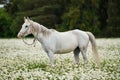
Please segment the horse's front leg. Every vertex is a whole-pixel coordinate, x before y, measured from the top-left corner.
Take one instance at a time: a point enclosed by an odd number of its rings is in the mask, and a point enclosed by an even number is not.
[[[50,63],[52,67],[56,66],[54,64],[54,53],[50,51],[47,53],[47,54],[50,60]]]

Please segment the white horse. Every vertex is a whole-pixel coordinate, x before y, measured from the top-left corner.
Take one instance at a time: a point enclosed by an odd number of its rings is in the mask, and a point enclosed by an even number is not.
[[[89,41],[91,41],[93,51],[95,56],[95,60],[97,63],[98,65],[98,61],[99,59],[96,47],[96,44],[94,35],[90,32],[85,32],[81,30],[78,30],[78,29],[65,32],[59,32],[53,29],[48,29],[42,25],[38,24],[38,23],[33,21],[28,18],[24,18],[24,24],[23,24],[21,29],[17,36],[19,37],[17,38],[21,38],[23,36],[27,36],[29,34],[33,34],[35,38],[36,39],[41,43],[44,50],[47,54],[50,60],[51,65],[54,66],[54,62],[53,58],[54,54],[59,54],[68,53],[72,51],[73,51],[76,64],[77,63],[79,63],[79,54],[81,51],[84,61],[84,63],[87,63],[88,61],[86,55],[86,53]]]

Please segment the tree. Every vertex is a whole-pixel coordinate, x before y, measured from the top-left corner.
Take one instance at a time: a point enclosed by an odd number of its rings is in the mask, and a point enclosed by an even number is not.
[[[120,38],[120,5],[119,7],[120,1],[118,0],[108,0],[108,8],[107,12],[108,16],[107,22],[108,24],[106,30],[106,36],[112,37],[110,36],[117,36],[115,37],[119,36]]]
[[[12,33],[10,30],[10,24],[12,23],[12,19],[10,15],[4,11],[6,10],[2,8],[0,10],[0,37],[6,37],[10,37],[11,32]],[[9,35],[9,36],[8,36],[8,35]]]
[[[5,36],[12,36],[16,37],[16,36],[22,25],[24,21],[23,22],[23,17],[26,16],[30,17],[33,20],[49,28],[53,28],[58,30],[59,31],[66,31],[74,29],[80,29],[86,31],[90,31],[95,34],[94,35],[99,37],[108,36],[108,37],[112,36],[119,37],[120,35],[119,30],[120,32],[120,26],[119,28],[120,22],[120,6],[119,8],[120,1],[116,0],[10,0],[10,3],[7,3],[5,6],[5,10],[1,13],[5,15],[3,20],[3,15],[1,18],[2,23],[0,23],[1,29],[5,33],[3,29],[7,28],[2,26],[7,25],[9,25],[9,29],[8,32],[12,31],[11,32],[11,35],[6,34],[8,35]],[[6,15],[7,15],[9,19],[7,19]],[[0,37],[3,36],[2,34]]]

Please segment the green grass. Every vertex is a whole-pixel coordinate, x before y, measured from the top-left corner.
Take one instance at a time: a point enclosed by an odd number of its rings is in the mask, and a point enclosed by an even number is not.
[[[42,49],[40,44],[38,42],[36,46],[37,47],[29,46],[25,45],[22,41],[23,40],[13,39],[0,39],[0,80],[120,80],[120,39],[118,38],[116,39],[97,39],[98,50],[100,57],[100,67],[98,68],[96,68],[93,55],[92,56],[91,46],[89,45],[87,53],[87,56],[89,61],[87,65],[83,65],[83,60],[81,54],[80,55],[80,64],[78,65],[77,66],[74,62],[74,58],[72,52],[67,54],[57,54],[54,56],[55,64],[56,65],[54,68],[50,66],[49,59],[47,56],[47,55]],[[27,39],[28,42],[32,41],[32,39]]]

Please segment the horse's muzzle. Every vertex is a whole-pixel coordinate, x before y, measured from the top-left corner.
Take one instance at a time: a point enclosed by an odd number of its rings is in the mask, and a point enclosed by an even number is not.
[[[20,39],[22,37],[22,33],[18,33],[17,37]]]

